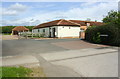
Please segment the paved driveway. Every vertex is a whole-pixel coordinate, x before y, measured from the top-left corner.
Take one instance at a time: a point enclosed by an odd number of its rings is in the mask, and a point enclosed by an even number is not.
[[[0,39],[7,40],[11,40],[18,39],[18,36],[16,35],[2,35],[0,38]]]
[[[118,77],[118,50],[116,49],[111,48],[107,48],[97,49],[89,48],[87,49],[72,50],[68,51],[60,52],[48,53],[40,54],[44,59],[50,62],[55,65],[64,66],[72,69],[76,72],[84,77]]]
[[[45,39],[43,40],[4,40],[2,46],[3,44],[3,56],[11,56],[13,57],[3,57],[3,60],[1,57],[0,61],[2,61],[4,62],[0,65],[6,65],[4,66],[11,65],[21,65],[23,64],[27,66],[41,66],[44,70],[45,74],[49,77],[76,77],[80,76],[85,77],[117,77],[118,75],[118,51],[115,47],[115,49],[108,47],[110,48],[102,48],[107,46],[88,43],[84,41],[77,39],[51,39],[47,40]],[[19,56],[14,56],[15,55],[21,55]]]
[[[100,46],[88,43],[83,41],[79,39],[50,39],[36,40],[32,39],[26,40],[22,39],[20,40],[3,40],[2,43],[2,56],[9,56],[18,55],[22,55],[29,54],[29,55],[33,53],[40,54],[38,53],[54,52],[59,51],[72,50],[76,49],[91,48],[102,47],[104,46]]]
[[[45,73],[47,77],[81,77],[118,77],[118,50],[113,48],[105,48],[99,49],[90,48],[86,49],[72,50],[67,51],[48,53],[43,53],[31,55],[19,56],[9,57],[5,57],[1,60],[0,58],[0,62],[1,61],[4,63],[0,64],[0,66],[14,66],[19,65],[27,67],[32,67],[41,66],[43,68],[44,72]]]

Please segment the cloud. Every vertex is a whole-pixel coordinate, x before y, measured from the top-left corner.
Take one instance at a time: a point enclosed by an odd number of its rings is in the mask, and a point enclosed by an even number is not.
[[[80,5],[82,7],[86,7],[91,6],[97,3],[98,2],[85,2]]]
[[[101,21],[103,19],[103,15],[106,16],[109,11],[112,10],[117,10],[118,8],[117,4],[119,3],[115,2],[107,2],[101,3],[103,2],[96,3],[92,2],[94,3],[90,2],[92,3],[87,2],[89,3],[85,2],[87,3],[82,3],[82,4],[78,6],[80,7],[71,8],[68,10],[64,11],[58,10],[60,11],[56,10],[58,11],[51,11],[43,13],[40,14],[40,13],[34,15],[26,18],[18,19],[20,20],[10,21],[9,21],[4,22],[8,24],[21,25],[38,25],[38,24],[54,20],[59,19],[66,19],[81,20],[87,20],[85,19],[89,18],[94,21],[97,20],[97,21]],[[30,20],[33,19],[32,21]]]
[[[120,0],[118,3],[118,11],[120,11]]]
[[[16,3],[10,6],[8,7],[10,8],[2,8],[2,15],[9,16],[13,15],[17,15],[21,13],[26,11],[27,10],[27,6],[24,5],[19,3]]]
[[[49,7],[53,7],[56,6],[54,4],[47,4],[46,6],[45,4],[39,5],[37,4],[37,5],[33,5],[33,6],[31,6],[31,8],[49,8]],[[44,5],[45,5],[45,6]]]
[[[103,17],[103,15],[107,15],[107,13],[111,10],[117,10],[117,3],[100,3],[96,5],[95,4],[97,3],[93,3],[92,5],[88,3],[84,3],[83,6],[84,4],[84,8],[74,8],[70,10],[67,12],[66,13],[67,16],[72,18],[75,19],[81,19],[85,20],[87,18],[91,18],[92,20],[96,20],[101,21]],[[89,5],[86,5],[87,4]],[[90,5],[92,6],[89,6]]]
[[[0,0],[3,2],[118,2],[120,0]]]
[[[117,3],[110,3],[106,2],[108,3],[98,3],[100,4],[92,3],[84,3],[79,7],[77,8],[73,8],[66,11],[59,11],[47,12],[42,14],[38,14],[33,17],[30,17],[25,20],[28,20],[28,22],[30,18],[32,18],[36,20],[39,20],[40,22],[44,22],[53,20],[58,19],[73,19],[82,20],[86,20],[88,18],[92,18],[90,19],[94,21],[95,20],[101,21],[103,17],[103,15],[107,15],[107,13],[111,10],[117,10]],[[81,8],[81,6],[84,6],[84,7]]]
[[[12,10],[21,11],[25,11],[27,7],[27,6],[24,5],[19,3],[15,3],[17,4],[11,5],[9,9]]]

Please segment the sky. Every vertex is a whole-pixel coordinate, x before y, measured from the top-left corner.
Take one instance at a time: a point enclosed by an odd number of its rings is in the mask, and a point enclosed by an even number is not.
[[[96,20],[102,22],[102,19],[106,16],[109,11],[113,10],[117,11],[118,9],[118,3],[116,2],[3,2],[2,5],[1,7],[0,5],[0,9],[2,9],[2,11],[0,11],[0,15],[1,13],[2,17],[0,17],[0,26],[10,26],[8,25],[17,26],[35,26],[42,23],[59,19],[76,20],[87,20],[87,18],[90,18],[92,22]]]

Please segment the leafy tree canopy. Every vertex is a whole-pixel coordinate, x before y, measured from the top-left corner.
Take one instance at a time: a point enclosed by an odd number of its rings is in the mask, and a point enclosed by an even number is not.
[[[120,29],[120,12],[115,11],[111,10],[112,11],[108,12],[108,14],[104,19],[103,17],[103,22],[107,24],[111,23],[114,24],[118,25]]]

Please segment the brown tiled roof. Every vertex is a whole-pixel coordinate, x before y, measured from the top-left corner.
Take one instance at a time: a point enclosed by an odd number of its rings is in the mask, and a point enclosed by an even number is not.
[[[68,26],[77,26],[79,25],[72,22],[62,19],[58,20],[52,21],[45,23],[39,24],[39,25],[34,27],[33,29],[35,29],[45,27],[53,26],[57,26],[61,25],[62,27],[62,25],[66,26],[70,25]]]
[[[81,25],[82,26],[86,26],[86,23],[87,21],[75,20],[69,20],[75,23],[77,23]]]
[[[14,28],[13,27],[12,31],[24,31],[22,30],[27,31],[29,30],[29,29],[23,26],[18,26]]]
[[[88,24],[85,24],[89,22],[91,26],[92,25],[97,25],[95,26],[103,25],[103,23],[101,22],[88,21],[74,20],[67,20],[61,19],[59,20],[52,21],[45,23],[39,24],[39,25],[34,27],[33,29],[41,28],[44,27],[57,26],[64,26],[62,25],[67,26],[86,26]]]
[[[93,25],[97,26],[100,26],[104,24],[105,23],[99,22],[92,22],[90,23],[92,27]]]
[[[90,21],[86,21],[76,20],[70,20],[70,21],[80,24],[82,26],[86,26],[86,23],[90,23],[91,27],[92,26],[94,25],[99,26],[104,24],[101,22]]]

